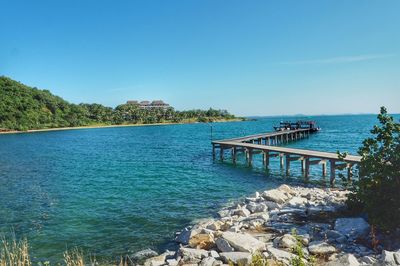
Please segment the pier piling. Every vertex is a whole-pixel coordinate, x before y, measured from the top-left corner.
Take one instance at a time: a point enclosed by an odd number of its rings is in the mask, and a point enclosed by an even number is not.
[[[232,160],[233,164],[237,164],[237,153],[242,150],[245,154],[246,161],[249,167],[253,167],[253,154],[262,154],[262,163],[266,170],[269,170],[270,161],[270,157],[279,157],[280,169],[286,169],[286,174],[290,174],[291,161],[300,161],[302,173],[307,180],[309,178],[311,165],[320,164],[322,168],[322,176],[326,177],[327,171],[327,164],[329,161],[330,175],[330,183],[333,187],[335,183],[336,169],[347,169],[347,177],[350,182],[352,175],[352,167],[361,161],[361,157],[357,156],[349,155],[342,160],[338,157],[337,153],[281,147],[277,144],[305,138],[310,135],[310,130],[304,129],[293,130],[272,132],[254,135],[231,139],[221,140],[212,142],[212,155],[214,160],[216,155],[216,149],[220,148],[220,160],[224,162],[224,151],[230,148],[232,155]]]

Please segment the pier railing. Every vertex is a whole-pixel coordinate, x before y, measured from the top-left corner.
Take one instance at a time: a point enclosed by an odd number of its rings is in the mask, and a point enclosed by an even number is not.
[[[346,168],[348,179],[351,179],[353,166],[361,161],[361,156],[348,155],[343,160],[335,153],[293,148],[281,147],[277,145],[290,142],[308,137],[312,132],[308,129],[299,129],[295,130],[288,130],[258,134],[236,138],[214,141],[212,141],[213,151],[213,158],[215,161],[216,155],[216,150],[219,149],[220,160],[223,161],[225,151],[230,150],[233,164],[237,163],[237,154],[241,152],[245,153],[247,164],[251,167],[253,164],[253,154],[262,153],[263,166],[268,170],[270,157],[279,157],[281,169],[286,165],[286,173],[290,175],[290,165],[292,161],[301,161],[301,169],[307,179],[309,177],[310,167],[313,165],[321,165],[322,169],[322,175],[326,177],[327,171],[327,165],[329,162],[330,174],[330,184],[334,186],[336,175],[336,169],[341,169]]]

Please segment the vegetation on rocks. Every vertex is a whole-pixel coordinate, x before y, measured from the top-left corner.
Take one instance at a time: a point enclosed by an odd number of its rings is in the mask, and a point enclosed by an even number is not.
[[[362,157],[359,169],[360,180],[354,183],[348,202],[349,206],[353,208],[366,213],[371,224],[378,226],[381,229],[390,231],[395,229],[399,226],[400,216],[400,124],[395,122],[392,116],[388,115],[386,107],[382,107],[378,118],[380,125],[375,125],[371,132],[374,136],[363,141],[363,146],[359,149],[359,153]]]
[[[116,107],[117,108],[106,107],[100,104],[72,104],[46,90],[41,90],[34,87],[30,87],[9,78],[2,76],[0,78],[0,129],[7,130],[18,130],[22,131],[32,129],[39,129],[82,126],[96,125],[127,124],[141,124],[175,122],[210,122],[214,121],[235,119],[234,115],[230,114],[225,110],[214,110],[216,109],[202,110],[176,111],[172,108],[140,108],[140,106],[135,104],[123,104]]]

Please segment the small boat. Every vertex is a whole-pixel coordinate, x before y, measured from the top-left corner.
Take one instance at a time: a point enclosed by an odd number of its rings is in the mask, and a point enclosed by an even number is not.
[[[310,129],[310,132],[316,132],[321,130],[321,128],[317,126],[315,121],[306,121],[300,120],[296,122],[286,121],[281,121],[279,126],[274,126],[274,129],[277,131],[291,130],[304,129]]]

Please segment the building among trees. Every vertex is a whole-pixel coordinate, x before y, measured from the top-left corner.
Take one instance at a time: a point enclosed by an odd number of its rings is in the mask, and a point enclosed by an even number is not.
[[[158,108],[166,109],[171,107],[170,105],[166,103],[161,100],[154,100],[151,102],[146,100],[141,102],[134,100],[130,100],[126,102],[128,103],[126,104],[137,105],[141,108],[145,109]]]

